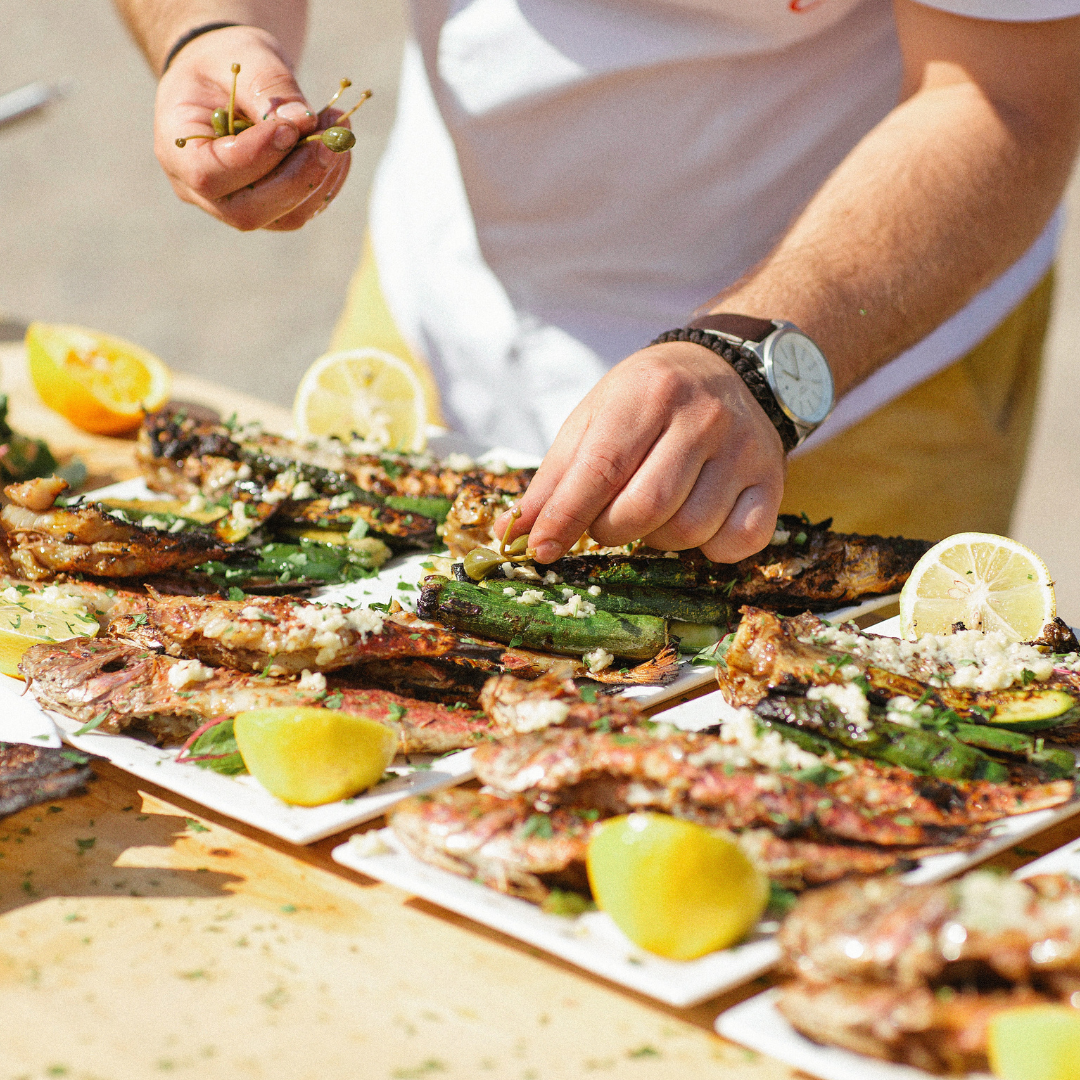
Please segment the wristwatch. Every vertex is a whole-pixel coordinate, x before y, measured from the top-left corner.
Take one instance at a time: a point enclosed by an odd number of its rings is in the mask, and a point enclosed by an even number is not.
[[[691,341],[709,348],[730,363],[759,402],[780,434],[786,453],[800,444],[827,418],[834,404],[834,386],[830,367],[821,349],[793,323],[777,319],[771,320],[726,313],[703,316],[693,321],[687,327],[662,334],[652,344],[674,341]]]

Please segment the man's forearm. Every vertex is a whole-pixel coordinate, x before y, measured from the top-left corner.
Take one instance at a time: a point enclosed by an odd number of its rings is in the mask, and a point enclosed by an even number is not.
[[[117,9],[156,74],[160,74],[169,50],[189,30],[212,22],[229,22],[260,27],[273,35],[285,50],[285,59],[294,66],[301,52],[306,25],[307,7],[306,0],[114,0]]]
[[[1064,25],[1035,24],[1021,28],[1029,54],[1045,50],[1041,68],[1050,85],[1019,100],[974,81],[948,63],[923,63],[909,96],[847,156],[766,260],[711,304],[712,309],[791,319],[815,338],[831,361],[840,395],[947,319],[1021,256],[1042,229],[1062,195],[1080,136],[1079,92],[1073,72],[1080,33]]]

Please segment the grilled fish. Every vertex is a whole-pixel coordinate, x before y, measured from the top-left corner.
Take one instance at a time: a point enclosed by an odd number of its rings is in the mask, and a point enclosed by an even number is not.
[[[406,848],[419,859],[510,894],[542,904],[552,888],[567,888],[587,894],[585,863],[588,841],[605,814],[590,806],[558,807],[544,813],[523,797],[501,798],[488,792],[457,788],[401,801],[387,813],[390,826]],[[911,860],[941,849],[906,850],[781,838],[764,829],[751,829],[732,837],[769,878],[784,888],[799,889],[852,876],[912,866]]]
[[[420,622],[400,622],[374,609],[315,604],[304,600],[282,597],[248,597],[239,601],[194,597],[156,597],[146,610],[149,625],[170,655],[198,658],[204,662],[240,670],[257,670],[271,675],[298,674],[305,670],[329,672],[368,660],[383,660],[396,657],[435,658],[454,652],[496,661],[502,648],[461,638],[441,628]]]
[[[80,504],[70,507],[54,507],[54,500],[67,485],[63,481],[35,480],[4,488],[11,502],[0,511],[0,524],[10,560],[19,575],[32,581],[51,578],[61,573],[84,574],[107,578],[132,578],[186,570],[208,561],[225,557],[234,549],[201,532],[170,533],[164,530],[121,521],[94,504]]]
[[[803,897],[781,928],[782,966],[796,980],[785,986],[777,1005],[796,1028],[818,1041],[938,1072],[985,1071],[987,1023],[999,1009],[1024,1004],[1071,1001],[1080,989],[1080,882],[1064,875],[1038,875],[1020,881],[977,869],[954,882],[910,887],[892,878],[844,882]]]
[[[43,802],[64,797],[82,790],[94,774],[89,766],[92,756],[73,751],[0,742],[0,817]]]
[[[650,733],[641,729],[606,732],[560,726],[488,744],[478,750],[474,763],[479,779],[501,795],[524,795],[539,805],[593,805],[615,814],[637,809],[657,809],[706,824],[737,830],[764,827],[783,835],[894,846],[974,843],[984,822],[1067,802],[1074,790],[1070,780],[1023,788],[976,781],[954,782],[926,781],[900,769],[883,770],[871,762],[847,763],[850,774],[776,773],[746,762],[741,750],[712,737],[682,733]]]
[[[341,685],[320,675],[295,680],[258,676],[223,668],[206,668],[196,660],[180,660],[107,637],[33,646],[24,655],[19,668],[39,704],[83,723],[97,721],[94,729],[105,733],[135,735],[161,745],[180,744],[205,721],[249,709],[282,706],[320,706],[358,714],[398,729],[403,753],[426,752],[438,753],[469,747],[491,736],[492,726],[486,715],[467,709],[452,709],[377,689],[358,689]]]

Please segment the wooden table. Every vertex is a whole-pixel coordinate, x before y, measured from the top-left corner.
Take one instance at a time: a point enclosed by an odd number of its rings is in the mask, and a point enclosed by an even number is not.
[[[298,849],[104,765],[87,794],[21,812],[0,821],[0,1080],[47,1077],[98,1080],[175,1076],[296,1080],[581,1080],[673,1080],[721,1076],[728,1080],[779,1080],[793,1075],[785,1066],[716,1038],[711,1027],[718,1012],[767,985],[765,979],[686,1011],[661,1006],[496,933],[333,864],[329,853],[343,836]],[[133,475],[130,441],[84,436],[36,402],[24,379],[21,350],[0,349],[3,389],[10,394],[16,429],[46,436],[58,452],[79,452],[101,480]],[[196,380],[177,377],[174,396],[262,418],[279,429],[288,423],[286,411]],[[1080,832],[1075,822],[998,861],[1012,867],[1057,846]]]

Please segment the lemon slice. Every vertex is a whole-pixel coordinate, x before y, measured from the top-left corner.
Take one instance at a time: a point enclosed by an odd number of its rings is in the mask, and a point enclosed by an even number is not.
[[[992,1017],[988,1027],[988,1056],[993,1074],[1005,1080],[1080,1080],[1080,1010],[1066,1005],[1045,1004],[1007,1009]]]
[[[732,839],[709,828],[659,813],[636,813],[610,819],[591,837],[587,854],[587,871],[594,899],[631,941],[650,952],[674,960],[690,960],[735,943],[751,930],[763,913],[769,894],[768,880]]]
[[[901,634],[911,641],[926,633],[948,634],[955,623],[962,623],[969,630],[1002,631],[1011,641],[1028,641],[1038,636],[1044,625],[1055,617],[1056,607],[1053,585],[1046,565],[1038,555],[1017,541],[998,535],[972,532],[956,534],[936,544],[919,559],[900,595]]]
[[[29,371],[36,389],[44,402],[82,430],[97,434],[116,435],[136,430],[146,413],[156,411],[168,400],[171,389],[171,378],[167,367],[154,355],[127,341],[78,326],[31,323],[26,334]]]
[[[358,437],[384,448],[406,452],[422,452],[426,444],[426,405],[423,385],[411,367],[402,359],[378,349],[364,348],[328,354],[317,360],[301,379],[294,403],[294,423],[300,436],[336,436],[343,439]]]
[[[56,588],[48,588],[40,593],[28,592],[24,595],[12,586],[0,592],[0,673],[20,678],[18,665],[25,651],[33,645],[60,641],[80,636],[94,637],[98,632],[100,626],[85,604],[76,597],[64,595]]]

